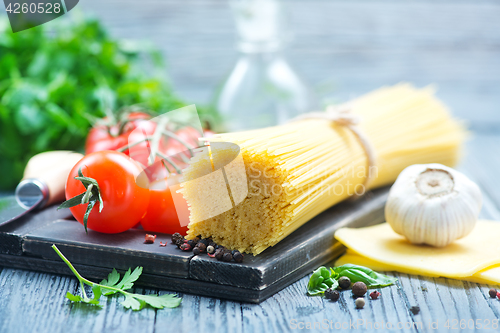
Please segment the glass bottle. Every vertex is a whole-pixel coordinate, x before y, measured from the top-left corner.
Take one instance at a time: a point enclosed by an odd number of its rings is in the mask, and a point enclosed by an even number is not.
[[[215,106],[224,117],[224,131],[233,131],[265,127],[284,123],[298,114],[310,111],[315,106],[310,91],[289,65],[283,55],[283,47],[286,39],[284,15],[281,5],[278,0],[230,0],[232,7],[239,39],[238,46],[240,56],[233,70],[223,84],[216,97]]]

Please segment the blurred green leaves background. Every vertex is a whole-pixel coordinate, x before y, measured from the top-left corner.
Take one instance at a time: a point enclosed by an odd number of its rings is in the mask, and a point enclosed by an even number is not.
[[[166,79],[161,55],[145,43],[113,40],[98,20],[74,15],[69,18],[55,20],[47,24],[13,34],[6,18],[0,18],[0,190],[12,190],[21,178],[27,160],[35,154],[43,151],[58,149],[78,150],[82,149],[86,135],[94,119],[125,106],[140,103],[157,112],[169,111],[190,104],[179,99],[173,92]],[[213,109],[197,107],[203,122],[211,122],[218,119]]]

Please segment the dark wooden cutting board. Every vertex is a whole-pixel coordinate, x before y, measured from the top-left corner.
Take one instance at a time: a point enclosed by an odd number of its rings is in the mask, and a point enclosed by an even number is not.
[[[383,221],[383,209],[389,189],[385,188],[369,192],[361,199],[342,203],[322,213],[300,228],[274,247],[266,250],[257,256],[246,255],[242,264],[221,262],[204,254],[195,257],[192,252],[183,252],[170,243],[170,235],[158,234],[154,244],[144,244],[145,230],[133,229],[120,234],[108,235],[90,231],[86,235],[81,224],[73,220],[67,210],[57,211],[54,206],[28,215],[0,228],[0,265],[68,275],[72,274],[66,265],[50,247],[54,243],[83,276],[99,280],[105,278],[113,267],[122,272],[130,267],[143,266],[143,274],[137,283],[151,287],[206,296],[258,303],[309,273],[317,267],[330,261],[339,256],[345,249],[334,240],[333,234],[338,228],[346,226],[357,227],[375,224]],[[167,247],[160,247],[159,242],[168,242]]]

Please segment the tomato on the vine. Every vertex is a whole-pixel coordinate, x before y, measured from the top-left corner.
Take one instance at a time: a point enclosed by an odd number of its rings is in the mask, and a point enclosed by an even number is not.
[[[189,221],[189,212],[187,203],[182,196],[182,194],[172,193],[169,185],[171,186],[174,179],[178,175],[174,175],[167,179],[160,180],[151,184],[150,189],[150,200],[146,215],[142,218],[141,223],[144,230],[154,232],[173,234],[177,232],[185,236],[188,230],[187,225]],[[174,204],[173,194],[178,196]]]
[[[148,181],[142,173],[142,168],[124,154],[114,151],[102,151],[89,154],[82,158],[72,169],[66,182],[66,196],[67,200],[86,193],[88,203],[81,204],[82,199],[72,203],[65,202],[61,207],[69,207],[75,219],[84,225],[85,214],[89,205],[91,209],[88,217],[86,226],[90,229],[104,233],[117,233],[125,231],[137,224],[145,215],[148,208],[150,194]],[[74,178],[79,176],[80,180]],[[95,187],[94,181],[98,183]]]
[[[148,114],[140,112],[132,112],[127,115],[125,122],[109,125],[99,125],[92,128],[88,134],[85,146],[85,153],[87,154],[98,151],[111,150],[117,150],[127,145],[131,142],[139,141],[148,136],[152,136],[156,130],[157,124],[151,120]],[[150,148],[149,142],[145,141],[134,147],[134,151],[141,153],[131,157],[143,165],[147,165],[147,160],[149,156]],[[124,153],[129,156],[129,150],[125,149]]]

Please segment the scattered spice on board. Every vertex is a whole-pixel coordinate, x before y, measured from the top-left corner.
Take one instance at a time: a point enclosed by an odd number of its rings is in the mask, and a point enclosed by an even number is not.
[[[334,290],[330,288],[329,288],[324,292],[325,298],[329,299],[333,301],[337,301],[339,299],[340,295],[340,293],[336,290]]]
[[[340,288],[341,288],[346,290],[350,288],[351,282],[349,278],[345,276],[341,276],[338,281]]]
[[[356,308],[360,309],[364,307],[365,303],[365,301],[363,297],[362,297],[355,299],[355,304]]]
[[[144,243],[147,244],[153,244],[155,242],[156,236],[157,235],[147,234],[145,235],[145,239]]]
[[[367,292],[367,288],[366,284],[360,281],[354,283],[352,288],[352,292],[355,296],[359,297],[363,297],[366,293]]]
[[[376,290],[374,291],[369,294],[372,300],[374,300],[378,298],[381,294],[381,293]]]

